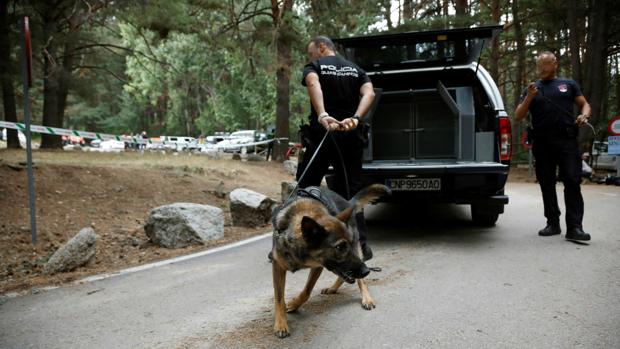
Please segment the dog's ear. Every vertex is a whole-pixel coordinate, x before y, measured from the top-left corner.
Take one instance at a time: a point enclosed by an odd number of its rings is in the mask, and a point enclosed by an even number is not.
[[[391,195],[391,190],[384,185],[380,184],[373,184],[358,192],[350,201],[351,204],[354,205],[355,209],[358,210],[362,208],[367,204],[383,196],[387,195]]]
[[[301,228],[303,237],[305,241],[309,247],[319,246],[322,242],[326,236],[326,232],[324,228],[314,220],[307,216],[303,216],[301,223]]]
[[[355,206],[351,206],[349,207],[337,214],[336,218],[340,220],[342,222],[347,223],[349,219],[355,208]]]

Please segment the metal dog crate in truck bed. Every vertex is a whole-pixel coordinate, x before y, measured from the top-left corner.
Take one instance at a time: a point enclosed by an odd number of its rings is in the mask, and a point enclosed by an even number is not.
[[[383,183],[392,188],[393,194],[390,200],[427,200],[471,205],[472,219],[482,225],[493,225],[508,202],[504,189],[508,173],[511,153],[511,128],[497,85],[485,69],[477,63],[484,46],[501,30],[501,26],[390,34],[342,39],[335,40],[340,53],[366,70],[374,85],[376,94],[375,102],[364,120],[369,124],[369,142],[364,152],[363,177],[364,184]]]

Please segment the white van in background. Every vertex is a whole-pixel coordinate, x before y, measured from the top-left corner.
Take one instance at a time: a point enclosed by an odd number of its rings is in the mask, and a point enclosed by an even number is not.
[[[164,143],[164,148],[177,151],[183,151],[188,147],[191,142],[195,141],[195,137],[175,136],[160,136],[160,141]]]

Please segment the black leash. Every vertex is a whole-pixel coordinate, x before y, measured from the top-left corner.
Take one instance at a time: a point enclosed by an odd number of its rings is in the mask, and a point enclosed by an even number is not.
[[[344,164],[344,160],[342,154],[336,141],[330,131],[326,130],[326,133],[313,154],[308,164],[299,178],[295,186],[285,201],[286,203],[297,190],[300,183],[310,167],[312,163],[316,157],[328,135],[330,135],[330,137],[335,146],[340,159],[340,160],[344,174],[346,192],[347,194],[347,198],[350,198],[350,192],[349,188],[348,175]]]
[[[345,199],[349,200],[351,196],[351,194],[349,188],[348,176],[347,173],[346,168],[342,154],[332,134],[331,138],[335,146],[339,156],[344,174],[346,192],[347,194],[347,198]],[[352,132],[355,130],[351,131]]]
[[[571,113],[563,109],[558,105],[543,94],[542,98],[549,103],[557,109],[561,111],[567,115],[574,117],[575,116]],[[579,125],[579,127],[586,125],[590,127],[592,131],[595,138],[597,137],[597,133],[594,127],[589,123],[587,119],[586,119],[582,125]]]
[[[283,203],[287,202],[291,197],[297,191],[299,184],[307,172],[322,146],[329,133],[326,129],[326,131],[325,136],[324,136],[307,165],[292,191],[289,194],[289,195],[286,200],[283,201]]]
[[[542,84],[542,83],[539,84],[540,80],[536,82],[536,87],[539,88],[542,93],[541,95],[545,101],[552,105],[554,107],[558,110],[559,110],[566,115],[571,117],[573,118],[575,117],[573,113],[569,112],[558,105],[547,97],[545,96],[544,91]],[[580,127],[584,125],[584,124],[590,127],[593,133],[595,140],[597,136],[597,133],[594,127],[589,123],[587,119],[586,119],[584,123],[578,126]]]

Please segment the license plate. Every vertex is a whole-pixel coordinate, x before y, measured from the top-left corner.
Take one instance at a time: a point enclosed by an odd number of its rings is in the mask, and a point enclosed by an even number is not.
[[[437,191],[441,190],[441,178],[400,178],[398,179],[386,179],[386,185],[394,191]]]

